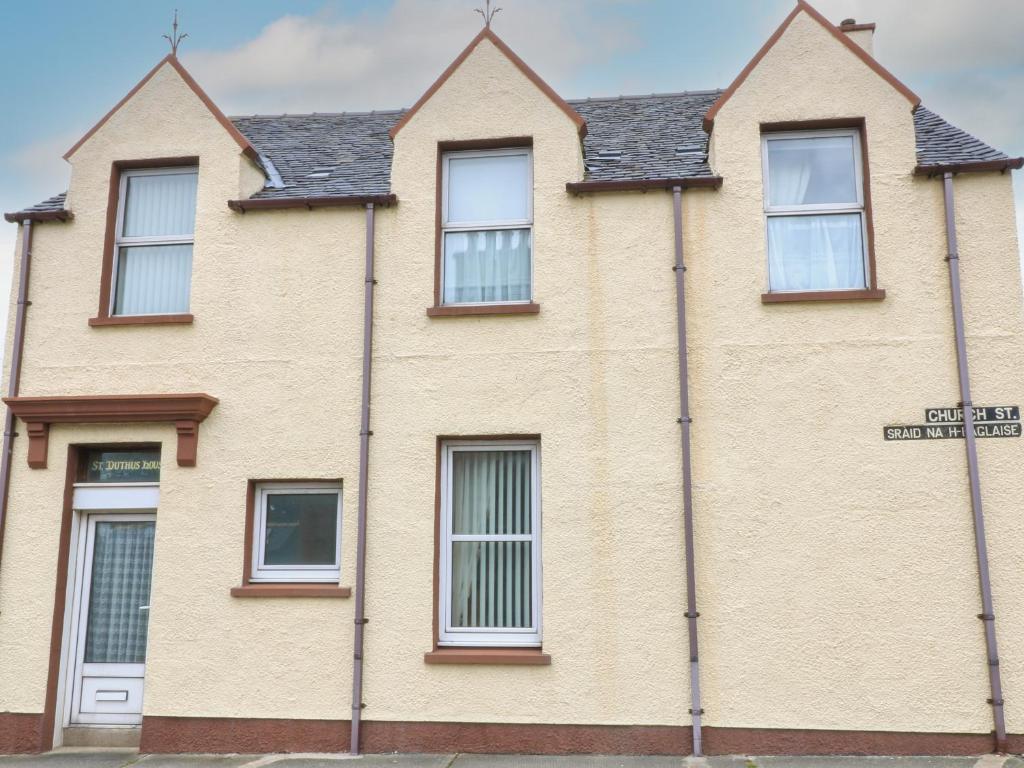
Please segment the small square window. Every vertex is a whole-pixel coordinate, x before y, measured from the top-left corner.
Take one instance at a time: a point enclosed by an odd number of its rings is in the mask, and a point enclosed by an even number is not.
[[[865,289],[869,284],[860,135],[854,128],[813,132],[765,133],[762,140],[769,288],[771,292],[789,292],[851,290]]]
[[[499,150],[450,152],[443,155],[441,301],[443,305],[531,303],[532,298],[532,151],[526,147]]]
[[[253,565],[251,582],[337,582],[340,575],[341,490],[336,484],[322,483],[296,484],[277,483],[258,485],[255,490]]]
[[[114,254],[114,287],[111,298],[110,315],[122,316],[181,314],[189,312],[198,169],[186,168],[126,170],[121,174]]]

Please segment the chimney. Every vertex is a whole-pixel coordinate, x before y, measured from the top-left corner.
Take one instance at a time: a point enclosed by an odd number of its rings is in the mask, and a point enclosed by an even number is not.
[[[847,35],[851,40],[867,52],[868,54],[873,56],[873,37],[876,26],[874,23],[857,23],[853,18],[843,20],[839,26],[840,31]]]

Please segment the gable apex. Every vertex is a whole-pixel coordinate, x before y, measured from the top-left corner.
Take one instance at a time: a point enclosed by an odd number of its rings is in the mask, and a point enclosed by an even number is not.
[[[908,99],[912,110],[920,105],[920,98],[883,66],[870,54],[858,45],[805,0],[797,0],[796,6],[707,112],[703,121],[704,130],[709,134],[712,130],[715,117],[719,111],[784,34],[796,17],[801,13],[805,13],[829,32],[829,33],[895,89]]]
[[[165,64],[169,64],[240,147],[244,154],[258,163],[258,152],[216,105],[183,66],[174,54],[168,54],[159,62],[110,110],[63,155],[63,159],[67,160],[90,138],[124,105],[150,81]]]
[[[587,129],[585,119],[560,96],[538,75],[499,37],[490,28],[485,26],[437,79],[389,131],[390,139],[394,139],[398,133],[430,98],[437,92],[484,39],[488,40],[507,58],[541,91],[573,121],[581,138],[586,135]]]

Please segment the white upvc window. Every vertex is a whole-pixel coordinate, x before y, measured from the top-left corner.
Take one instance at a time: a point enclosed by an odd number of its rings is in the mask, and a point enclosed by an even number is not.
[[[442,510],[439,574],[439,646],[503,646],[536,647],[541,645],[541,581],[539,443],[535,440],[504,441],[454,441],[443,443],[441,460]]]
[[[189,309],[198,171],[194,166],[173,168],[126,170],[121,173],[115,236],[113,279],[109,311],[112,316],[160,315],[188,313]]]
[[[255,487],[252,566],[251,582],[338,582],[340,575],[341,530],[342,509],[341,487],[336,483],[303,482],[299,483],[267,483]]]
[[[532,208],[533,204],[532,151],[529,147],[496,150],[450,152],[442,154],[442,216],[441,303],[445,305],[462,304],[507,304],[530,303],[532,299]]]
[[[774,292],[854,290],[866,288],[869,283],[860,135],[857,129],[764,133],[762,137],[762,153],[768,261],[769,290]]]

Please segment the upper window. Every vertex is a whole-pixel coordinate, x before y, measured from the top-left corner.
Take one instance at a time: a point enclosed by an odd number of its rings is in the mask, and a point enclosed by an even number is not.
[[[536,441],[514,441],[506,442],[450,442],[442,447],[442,540],[440,550],[440,601],[439,645],[539,646],[541,642],[540,622],[539,447]]]
[[[443,154],[442,203],[442,258],[441,303],[446,304],[496,304],[529,303],[532,297],[532,153],[528,147],[503,150],[451,152]]]
[[[190,292],[198,172],[196,168],[167,168],[161,169],[127,170],[121,173],[115,243],[114,288],[112,292],[110,314],[118,316],[178,314],[188,312]]]
[[[336,483],[305,483],[297,484],[276,483],[257,486],[255,490],[253,567],[250,581],[279,582],[337,582],[340,573],[341,490]]]
[[[762,138],[764,189],[770,291],[858,290],[868,287],[866,237],[860,137],[858,130],[830,130],[817,132],[765,133]]]

